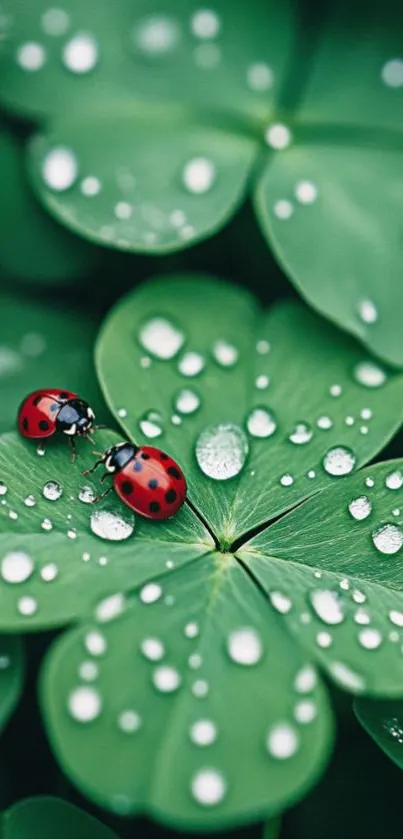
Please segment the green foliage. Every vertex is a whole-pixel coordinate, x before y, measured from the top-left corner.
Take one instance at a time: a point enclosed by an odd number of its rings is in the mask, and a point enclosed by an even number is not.
[[[73,839],[118,839],[115,833],[99,821],[80,809],[61,799],[44,796],[39,796],[19,801],[4,813],[1,820],[3,839],[65,839],[69,837]]]
[[[22,643],[19,638],[2,635],[0,638],[0,731],[4,728],[18,701],[23,685],[24,663]]]
[[[377,744],[397,766],[403,769],[403,702],[398,700],[377,700],[366,698],[361,698],[355,702],[355,709],[358,719]]]

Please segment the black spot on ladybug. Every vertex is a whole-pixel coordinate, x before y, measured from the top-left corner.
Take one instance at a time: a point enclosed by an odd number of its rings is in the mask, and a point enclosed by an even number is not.
[[[173,466],[169,466],[171,467],[168,467],[167,472],[168,474],[178,480],[181,478],[181,474],[177,468]]]
[[[22,426],[25,431],[29,430],[28,429],[28,421],[27,417],[24,417],[22,421]]]
[[[133,485],[131,481],[127,480],[122,483],[122,491],[125,495],[129,495],[132,493],[133,489]]]
[[[40,420],[38,424],[40,429],[44,431],[48,430],[49,428],[49,422],[46,420]]]
[[[42,397],[43,396],[39,395],[35,397],[33,401],[33,405],[36,406],[38,405],[42,398]]]
[[[161,460],[166,460],[170,457],[167,454],[161,451],[160,452],[160,456]]]
[[[175,502],[177,498],[177,494],[175,490],[171,489],[165,493],[165,499],[167,503],[171,504]]]
[[[149,508],[150,512],[155,513],[159,512],[160,508],[160,504],[156,501],[152,501],[149,505]]]
[[[155,479],[151,479],[148,483],[148,487],[151,489],[156,489],[158,486],[158,481]]]
[[[68,399],[68,393],[64,391],[60,393],[60,398],[63,399]]]
[[[149,459],[150,455],[148,453],[144,452],[141,453],[141,458],[145,460]]]

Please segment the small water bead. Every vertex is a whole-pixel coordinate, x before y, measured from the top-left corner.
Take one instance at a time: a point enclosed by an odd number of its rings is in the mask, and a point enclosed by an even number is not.
[[[360,432],[362,435],[366,435],[367,434],[369,430],[367,426],[361,426],[360,428]]]
[[[125,201],[118,201],[114,208],[114,214],[118,220],[125,220],[131,218],[133,211],[132,205]]]
[[[221,60],[221,50],[217,44],[209,42],[205,42],[197,45],[194,50],[193,54],[196,65],[201,69],[210,70],[218,66]]]
[[[221,802],[227,791],[227,784],[222,774],[214,768],[205,768],[198,771],[191,780],[191,791],[194,798],[198,803],[207,806],[213,806]]]
[[[377,649],[381,645],[382,641],[382,636],[380,632],[376,629],[372,628],[367,628],[360,631],[358,637],[359,642],[365,649],[372,650]]]
[[[354,417],[351,416],[347,416],[345,419],[345,424],[350,427],[354,425],[355,424],[355,420]]]
[[[317,675],[315,669],[310,665],[305,665],[297,674],[294,681],[294,686],[295,690],[299,693],[308,693],[312,691],[315,687],[317,683]]]
[[[309,593],[309,599],[312,607],[317,616],[325,623],[331,625],[337,625],[343,622],[345,615],[343,605],[337,592],[329,590],[314,590]]]
[[[85,486],[80,489],[77,497],[82,503],[89,504],[93,503],[95,498],[96,498],[96,494],[92,487],[88,486]]]
[[[9,518],[13,520],[17,520],[18,518],[18,513],[16,512],[17,511],[11,510],[9,512]]]
[[[374,478],[368,477],[365,480],[365,485],[369,488],[373,488],[375,484]]]
[[[254,628],[246,627],[231,632],[227,641],[227,650],[229,655],[232,660],[241,665],[250,666],[257,664],[261,660],[263,653],[263,646],[260,637]]]
[[[44,47],[40,44],[36,42],[28,42],[21,45],[17,50],[16,57],[17,62],[22,69],[31,72],[35,72],[41,69],[45,63],[46,59],[46,53]]]
[[[400,58],[395,58],[387,61],[383,66],[381,72],[381,78],[385,85],[392,88],[398,88],[403,87],[403,60]]]
[[[53,529],[53,525],[50,519],[46,518],[41,522],[41,528],[46,531],[49,532]]]
[[[178,415],[177,414],[173,414],[171,417],[171,423],[176,426],[178,426],[182,424],[182,418]]]
[[[370,623],[370,617],[367,611],[362,608],[358,608],[355,613],[354,616],[354,621],[358,624],[362,625],[366,625]]]
[[[194,377],[201,373],[205,366],[205,358],[199,353],[194,351],[190,351],[183,355],[178,364],[178,369],[181,374],[187,377]]]
[[[164,693],[171,693],[177,690],[181,682],[181,676],[175,668],[165,665],[167,666],[161,666],[155,669],[153,675],[153,683],[158,690]]]
[[[0,496],[4,496],[8,491],[8,487],[4,482],[0,481]]]
[[[287,614],[291,610],[292,606],[292,602],[290,598],[286,595],[281,592],[277,591],[272,591],[269,595],[272,606],[281,614]]]
[[[268,90],[273,86],[274,79],[273,72],[269,66],[261,61],[248,66],[246,75],[248,85],[253,91],[262,92]]]
[[[200,404],[200,399],[198,395],[193,391],[189,389],[182,389],[177,395],[174,402],[175,408],[180,414],[188,415],[194,413],[199,408]]]
[[[143,434],[149,439],[154,439],[162,435],[163,432],[161,415],[155,411],[148,411],[139,421],[139,427]]]
[[[84,639],[84,643],[85,647],[90,654],[94,656],[98,656],[102,655],[106,652],[107,648],[107,643],[105,637],[98,631],[94,630],[87,633]]]
[[[300,204],[307,205],[313,204],[316,201],[318,193],[317,187],[312,181],[306,180],[302,180],[297,183],[295,187],[295,195]]]
[[[267,409],[263,407],[256,407],[249,414],[246,421],[246,426],[250,435],[257,438],[267,438],[272,436],[275,432],[277,428],[277,421],[275,415]]]
[[[403,485],[403,476],[400,471],[396,471],[391,473],[386,477],[385,481],[385,485],[388,489],[395,490],[400,489]]]
[[[50,36],[59,36],[64,34],[70,26],[70,18],[68,14],[64,9],[56,8],[49,8],[41,15],[41,24],[45,33]]]
[[[101,182],[97,177],[93,176],[88,176],[82,180],[80,184],[80,190],[82,194],[86,197],[93,197],[99,194],[101,190]]]
[[[333,642],[333,638],[332,638],[331,634],[325,631],[320,631],[322,632],[317,633],[316,638],[317,643],[320,648],[325,649],[329,648]]]
[[[51,582],[57,578],[59,571],[57,565],[54,563],[49,563],[45,565],[40,569],[40,575],[42,580],[46,582]]]
[[[394,508],[392,511],[392,515],[396,517],[399,517],[401,513],[401,510],[398,508]]]
[[[32,495],[28,495],[24,500],[24,505],[28,507],[34,507],[36,504],[36,500],[34,496]]]
[[[300,422],[295,425],[294,431],[290,434],[289,439],[291,442],[297,445],[302,445],[308,443],[312,439],[313,435],[313,431],[307,423],[303,422]]]
[[[63,488],[58,482],[54,481],[48,481],[44,486],[42,492],[43,496],[50,501],[56,501],[60,499],[63,493]]]
[[[318,428],[322,430],[328,430],[332,428],[333,424],[333,422],[330,417],[326,416],[322,416],[318,418],[317,423],[316,423]]]
[[[134,45],[141,51],[154,56],[162,55],[172,51],[178,42],[180,37],[180,30],[176,21],[170,18],[156,15],[148,17],[141,21],[133,32],[133,37]]]
[[[29,555],[22,551],[11,551],[5,555],[1,562],[1,576],[6,582],[13,583],[21,583],[26,581],[32,575],[35,566],[33,560]]]
[[[157,638],[150,638],[152,637],[144,639],[141,643],[141,650],[143,654],[148,660],[153,661],[158,661],[163,658],[165,652],[165,648],[163,643]]]
[[[90,519],[90,524],[91,530],[94,534],[102,539],[112,541],[121,541],[127,539],[133,534],[135,526],[135,520],[133,515],[129,518],[124,518],[120,515],[106,510],[97,510],[92,513]]]
[[[84,552],[82,555],[82,558],[85,562],[89,561],[91,557],[89,553],[88,552]]]
[[[373,414],[371,409],[365,408],[366,409],[362,409],[360,413],[360,417],[364,420],[369,420],[372,418]]]
[[[395,631],[391,631],[390,633],[389,631],[388,637],[391,642],[394,643],[398,642],[400,638],[399,633]]]
[[[403,612],[396,610],[391,610],[388,616],[391,622],[395,625],[399,627],[403,627]]]
[[[215,166],[212,161],[204,157],[198,157],[188,161],[183,170],[182,177],[183,183],[187,190],[194,194],[203,194],[209,191],[213,185],[216,178],[216,171]]]
[[[297,751],[299,747],[299,737],[297,731],[289,723],[279,723],[272,727],[267,738],[266,744],[269,754],[278,759],[287,759],[293,756]]]
[[[401,548],[403,544],[403,532],[399,526],[389,523],[379,526],[372,534],[372,540],[375,547],[379,552],[385,555],[392,555],[398,552]]]
[[[287,199],[280,199],[276,201],[273,207],[274,215],[280,220],[286,220],[290,219],[294,212],[294,207],[291,201]]]
[[[211,39],[218,36],[221,26],[221,22],[219,17],[216,12],[211,9],[202,8],[196,11],[192,16],[190,22],[191,31],[194,36],[201,39]]]
[[[189,735],[192,742],[200,746],[206,746],[212,744],[217,739],[217,729],[215,723],[208,719],[201,719],[194,722],[190,728]]]
[[[172,595],[166,595],[164,599],[164,601],[165,605],[170,606],[172,606],[175,602],[175,597]]]
[[[183,345],[185,338],[184,334],[171,322],[162,317],[154,317],[147,321],[141,328],[139,334],[139,340],[144,349],[155,357],[162,360],[168,360],[174,357],[179,351]]]
[[[171,560],[167,560],[165,563],[166,568],[172,570],[170,569],[174,568],[174,562]]]
[[[162,595],[162,589],[160,585],[156,583],[151,583],[144,585],[140,591],[140,599],[142,603],[146,604],[150,604],[156,602]]]
[[[288,473],[285,474],[280,477],[280,484],[285,487],[288,487],[294,484],[294,478]]]
[[[102,708],[102,701],[99,692],[93,688],[86,686],[80,686],[70,693],[68,700],[68,708],[72,717],[79,722],[89,722],[94,720],[100,715]]]
[[[121,593],[116,593],[100,601],[97,606],[95,612],[95,616],[98,621],[103,623],[112,621],[124,611],[126,603],[125,596]]]
[[[385,371],[378,365],[371,361],[367,360],[358,363],[353,370],[353,376],[358,383],[369,388],[375,388],[380,387],[385,384],[387,377]]]
[[[73,540],[77,538],[77,530],[74,528],[69,528],[67,532],[67,537]]]
[[[366,602],[366,596],[364,593],[357,589],[355,589],[352,593],[352,597],[354,602],[360,604]]]
[[[240,427],[231,423],[222,423],[215,426],[209,426],[201,433],[196,443],[196,458],[201,471],[209,477],[215,480],[227,480],[239,474],[244,466],[249,450],[249,444],[246,436]]]
[[[256,377],[255,384],[256,388],[260,390],[264,390],[269,386],[270,380],[269,376],[268,376],[264,374],[261,374]]]
[[[347,578],[343,578],[339,583],[339,587],[344,591],[348,591],[350,587],[350,583],[348,579]]]
[[[61,192],[70,188],[74,183],[78,174],[78,164],[75,156],[70,149],[63,147],[55,147],[48,152],[44,159],[42,166],[42,176],[46,185],[55,191]]]
[[[291,132],[286,125],[280,123],[276,123],[267,127],[264,134],[264,138],[267,144],[272,148],[278,150],[282,150],[286,148],[290,145],[292,138]]]
[[[37,456],[44,456],[46,452],[46,450],[43,444],[39,443],[36,449]]]
[[[28,595],[20,598],[18,601],[17,607],[20,614],[26,616],[31,616],[35,614],[38,608],[37,600],[33,597]]]
[[[317,714],[317,708],[316,704],[313,700],[307,699],[299,702],[295,705],[294,710],[294,719],[301,724],[308,724],[314,720]]]
[[[329,663],[329,670],[333,678],[339,685],[347,690],[357,694],[362,693],[365,689],[365,682],[363,678],[344,663],[345,662],[336,661]]]
[[[185,627],[184,632],[186,637],[189,638],[194,638],[198,636],[199,632],[199,627],[197,623],[195,622],[189,622]]]
[[[142,722],[140,715],[135,711],[131,709],[128,709],[121,712],[118,717],[118,726],[120,730],[126,733],[133,733],[138,730],[141,726]]]
[[[239,357],[239,351],[234,345],[223,339],[215,341],[212,348],[213,355],[217,363],[224,367],[231,367],[235,365]]]
[[[193,695],[197,698],[203,698],[207,696],[209,690],[209,686],[207,681],[202,679],[198,679],[193,683],[191,688]]]
[[[327,451],[323,459],[323,469],[329,474],[333,476],[343,476],[349,474],[353,471],[356,462],[356,458],[352,450],[341,446],[337,446]]]
[[[203,661],[202,656],[198,653],[194,653],[189,656],[188,660],[188,664],[191,669],[197,669],[202,666]]]
[[[372,504],[368,496],[363,495],[351,501],[348,507],[349,512],[353,519],[360,521],[366,519],[370,514],[372,510]]]
[[[334,384],[329,388],[329,392],[330,396],[337,398],[337,397],[341,396],[342,392],[342,387],[338,384]]]
[[[360,318],[363,322],[367,324],[371,324],[375,323],[378,319],[378,311],[373,301],[368,299],[364,299],[359,302],[358,307],[358,313]]]
[[[79,33],[66,44],[62,52],[62,60],[66,68],[75,73],[80,74],[84,74],[94,69],[98,61],[99,55],[98,45],[94,38],[85,33]]]
[[[0,655],[0,670],[5,670],[9,667],[11,663],[11,659],[10,656],[6,655]]]
[[[98,677],[99,673],[99,669],[96,663],[91,661],[84,661],[79,665],[78,672],[80,678],[84,681],[93,681]]]

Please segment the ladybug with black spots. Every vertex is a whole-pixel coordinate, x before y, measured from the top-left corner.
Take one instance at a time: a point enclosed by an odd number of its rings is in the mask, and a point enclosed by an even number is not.
[[[42,439],[47,438],[58,432],[67,434],[72,451],[71,460],[74,461],[76,454],[75,437],[83,437],[93,442],[90,432],[95,428],[94,424],[95,414],[89,404],[74,393],[63,389],[49,388],[34,391],[25,398],[18,411],[18,428],[21,435],[29,439]]]
[[[91,474],[102,463],[107,471],[100,480],[113,476],[113,485],[93,501],[97,502],[113,489],[125,504],[137,513],[149,519],[160,520],[169,518],[176,514],[185,501],[187,490],[187,484],[183,473],[178,464],[169,455],[155,447],[147,446],[138,447],[128,442],[122,442],[109,448],[90,470],[84,471],[83,475]]]

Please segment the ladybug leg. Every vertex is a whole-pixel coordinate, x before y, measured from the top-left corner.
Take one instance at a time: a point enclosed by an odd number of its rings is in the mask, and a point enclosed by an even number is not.
[[[95,442],[94,438],[93,438],[89,432],[87,432],[84,436],[86,440],[90,441],[91,444],[94,444]]]
[[[104,461],[102,457],[101,459],[97,460],[93,466],[93,467],[89,469],[82,472],[80,473],[83,475],[88,475],[93,473],[97,468],[100,465],[105,462]]]
[[[97,503],[106,496],[114,489],[113,485],[107,488],[103,493],[98,496],[94,498],[92,503]]]
[[[70,461],[72,464],[75,460],[77,455],[75,442],[74,437],[69,437],[69,441],[71,448],[71,454]]]

